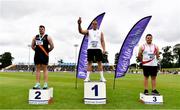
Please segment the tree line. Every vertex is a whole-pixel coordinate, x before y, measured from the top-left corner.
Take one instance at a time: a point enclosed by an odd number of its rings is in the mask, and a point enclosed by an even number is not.
[[[163,47],[160,51],[161,58],[160,61],[161,68],[179,68],[180,66],[180,44],[176,44],[176,45],[172,47],[173,46],[167,46]],[[13,59],[15,58],[13,57],[12,56],[10,52],[6,52],[0,55],[0,69],[4,68],[12,64]],[[101,62],[105,63],[108,63],[108,53],[107,53],[103,55],[103,61]],[[114,64],[116,65],[118,61],[118,59],[119,53],[116,53],[115,55]],[[135,64],[131,64],[131,65],[135,65],[140,64],[139,63],[138,59],[137,62]],[[57,62],[59,63],[63,63],[63,60],[62,59]],[[92,61],[95,62],[97,61]],[[141,65],[137,65],[139,66]]]
[[[12,65],[12,60],[15,58],[12,57],[10,52],[6,52],[0,55],[0,69],[4,68],[10,65]]]

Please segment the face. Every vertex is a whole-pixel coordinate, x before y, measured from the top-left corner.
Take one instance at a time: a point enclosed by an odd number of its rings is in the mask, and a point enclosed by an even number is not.
[[[45,29],[43,27],[39,27],[39,32],[42,36],[45,32]]]
[[[146,40],[147,44],[151,44],[152,42],[152,36],[146,36]]]
[[[98,27],[98,25],[97,21],[93,21],[92,23],[92,27],[95,31]]]

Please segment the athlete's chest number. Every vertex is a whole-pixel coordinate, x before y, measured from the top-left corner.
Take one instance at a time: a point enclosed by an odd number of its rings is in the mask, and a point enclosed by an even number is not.
[[[36,45],[43,45],[43,41],[41,40],[36,40]]]
[[[98,41],[91,41],[92,48],[93,47],[97,47]]]
[[[94,90],[95,94],[95,96],[98,96],[98,85],[96,85],[90,89],[93,90]]]
[[[41,96],[41,92],[40,91],[36,91],[35,94],[37,94],[35,97],[35,99],[41,99],[40,94]]]

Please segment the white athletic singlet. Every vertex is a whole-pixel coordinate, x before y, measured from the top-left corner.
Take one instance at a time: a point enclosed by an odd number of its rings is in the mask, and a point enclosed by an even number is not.
[[[158,61],[157,60],[156,56],[157,50],[157,46],[154,44],[149,44],[145,43],[147,44],[142,45],[142,53],[143,57],[142,62],[143,66],[157,66]]]
[[[88,49],[101,49],[101,31],[97,29],[97,30],[90,29],[92,30],[88,30],[88,35],[89,33],[88,38]]]

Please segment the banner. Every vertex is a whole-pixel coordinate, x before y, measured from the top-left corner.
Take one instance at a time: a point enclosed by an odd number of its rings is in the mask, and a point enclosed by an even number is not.
[[[137,45],[143,33],[149,22],[151,18],[151,16],[146,16],[148,17],[145,17],[138,21],[132,28],[129,32],[127,36],[124,41],[119,53],[118,60],[118,62],[116,66],[115,74],[115,78],[119,78],[120,77],[125,76],[126,71],[127,72],[130,62],[130,60],[132,56],[134,47]]]
[[[85,79],[86,78],[87,68],[87,53],[88,41],[88,37],[89,36],[85,35],[82,41],[79,53],[78,61],[77,66],[76,77]],[[96,20],[98,24],[98,30],[100,26],[103,18],[105,14],[106,13],[103,13],[99,15],[92,21]],[[91,27],[92,22],[91,22],[87,29],[88,30],[92,29],[92,25]]]

